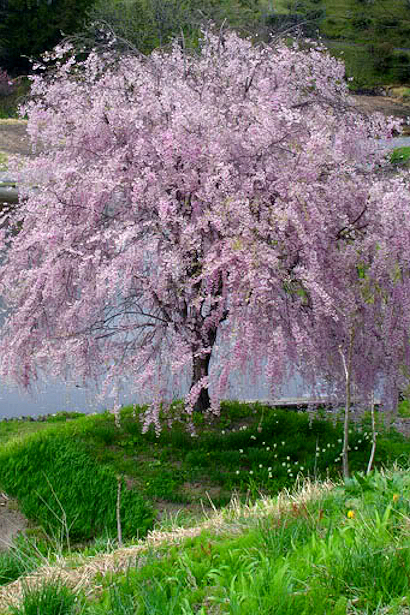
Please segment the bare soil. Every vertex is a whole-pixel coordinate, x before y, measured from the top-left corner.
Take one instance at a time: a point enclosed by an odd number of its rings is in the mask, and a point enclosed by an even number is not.
[[[0,493],[0,552],[9,548],[13,539],[17,534],[26,530],[28,526],[28,520],[18,511],[16,503],[4,493]]]
[[[8,155],[12,155],[17,154],[25,156],[31,155],[31,150],[29,140],[26,131],[27,122],[23,120],[5,119],[0,120],[0,151]]]

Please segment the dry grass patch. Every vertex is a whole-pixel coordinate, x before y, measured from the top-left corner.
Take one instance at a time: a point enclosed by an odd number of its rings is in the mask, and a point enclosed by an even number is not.
[[[34,572],[0,588],[0,611],[10,604],[17,605],[21,599],[24,591],[37,588],[47,581],[59,580],[77,593],[83,590],[86,596],[97,595],[104,587],[95,579],[109,573],[124,572],[133,565],[143,552],[151,548],[162,548],[169,544],[179,543],[188,538],[198,537],[203,530],[210,530],[216,533],[229,535],[240,533],[255,520],[271,515],[279,518],[289,511],[321,496],[333,488],[334,484],[329,481],[319,484],[306,480],[298,490],[291,494],[285,490],[274,499],[264,497],[253,504],[243,505],[234,497],[229,506],[221,511],[214,511],[210,517],[194,527],[183,528],[178,526],[168,531],[154,530],[149,533],[147,538],[130,547],[116,549],[112,553],[85,558],[79,556],[75,558],[61,558],[53,565],[41,567]]]

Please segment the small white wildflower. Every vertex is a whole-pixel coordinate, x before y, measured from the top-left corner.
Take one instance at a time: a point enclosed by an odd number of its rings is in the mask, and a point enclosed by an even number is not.
[[[243,449],[239,449],[239,451],[242,455],[243,452]]]
[[[274,458],[277,458],[279,456],[276,454],[275,453]]]
[[[264,466],[261,464],[259,464],[259,468],[262,468]]]
[[[222,430],[221,433],[223,435],[225,435],[225,430]]]
[[[268,471],[271,472],[272,471],[272,467],[268,467]]]
[[[251,471],[250,469],[249,474],[251,474],[252,476],[253,473],[252,469]]]
[[[256,437],[253,435],[251,435],[250,438],[254,440],[256,440]]]
[[[304,470],[304,466],[301,466],[300,469],[302,472]]]
[[[285,461],[284,463],[283,461],[282,466],[285,467],[286,465]]]
[[[238,470],[237,469],[236,474],[239,475],[240,471]]]
[[[262,442],[262,446],[265,446],[267,444],[264,442]]]
[[[290,459],[289,455],[288,457],[287,455],[286,460],[289,461]]]
[[[283,441],[281,443],[283,447],[285,445],[285,441]]]
[[[269,446],[265,448],[267,449],[265,450],[270,451],[270,447]]]

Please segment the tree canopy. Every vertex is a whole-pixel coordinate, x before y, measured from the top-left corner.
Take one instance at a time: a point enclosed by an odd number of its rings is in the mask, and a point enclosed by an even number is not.
[[[28,130],[37,155],[17,168],[22,201],[11,221],[14,233],[3,231],[4,261],[0,269],[0,291],[9,308],[0,343],[1,373],[27,387],[41,370],[59,374],[75,373],[86,380],[104,374],[111,387],[126,373],[153,402],[145,420],[158,426],[158,410],[170,402],[174,388],[187,375],[192,379],[185,410],[217,409],[234,368],[263,372],[274,389],[287,377],[291,365],[297,365],[312,383],[320,376],[331,378],[337,392],[345,381],[345,359],[351,356],[357,393],[368,397],[381,375],[395,382],[408,366],[409,241],[410,237],[408,176],[390,177],[382,139],[388,139],[398,124],[381,116],[363,117],[351,104],[342,64],[316,45],[301,47],[280,42],[256,45],[230,31],[205,30],[197,51],[188,51],[176,40],[171,49],[118,57],[108,49],[78,62],[68,46],[58,48],[32,80],[32,100],[21,110],[28,115]],[[44,70],[52,58],[53,71]]]
[[[82,26],[86,13],[90,8],[90,0],[1,0],[0,5],[0,65],[15,73],[29,70],[30,64],[29,57],[37,57],[45,51],[53,48],[63,37],[73,33]]]

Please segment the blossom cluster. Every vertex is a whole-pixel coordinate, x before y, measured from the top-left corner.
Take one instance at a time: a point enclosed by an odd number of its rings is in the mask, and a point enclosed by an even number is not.
[[[28,130],[36,156],[16,167],[22,201],[12,225],[20,230],[2,239],[7,252],[0,269],[0,291],[9,308],[0,343],[0,373],[27,387],[43,370],[61,375],[73,372],[84,380],[106,375],[106,385],[115,392],[125,373],[152,404],[144,425],[159,424],[159,414],[188,381],[187,412],[210,405],[214,413],[229,387],[229,376],[236,369],[263,373],[274,389],[288,376],[290,365],[297,366],[312,385],[320,379],[331,382],[334,396],[344,396],[345,373],[343,360],[348,357],[358,396],[368,397],[382,376],[385,383],[384,394],[391,399],[399,378],[410,366],[408,334],[410,327],[410,194],[406,173],[391,178],[383,142],[400,126],[391,119],[357,113],[344,80],[344,66],[318,46],[256,45],[232,32],[204,31],[198,52],[189,52],[175,43],[170,51],[156,50],[148,57],[91,53],[81,62],[66,48],[57,50],[58,60],[50,74],[46,69],[32,76],[32,98],[21,111],[28,116]]]

